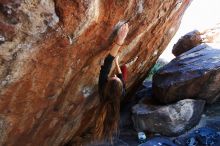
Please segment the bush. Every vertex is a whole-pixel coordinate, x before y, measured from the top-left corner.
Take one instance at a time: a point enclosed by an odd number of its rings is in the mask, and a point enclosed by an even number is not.
[[[168,62],[165,61],[161,59],[158,59],[154,66],[153,66],[148,74],[147,78],[144,80],[148,80],[152,81],[152,78],[155,73],[162,67],[168,63]]]

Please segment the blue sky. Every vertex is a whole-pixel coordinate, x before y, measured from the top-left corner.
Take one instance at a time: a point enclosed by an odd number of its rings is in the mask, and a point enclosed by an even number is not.
[[[219,6],[220,4],[220,0],[193,0],[190,5],[185,12],[179,29],[169,44],[166,49],[160,57],[161,58],[167,61],[169,61],[174,57],[171,52],[173,45],[177,42],[180,37],[189,32],[196,29],[199,30],[203,30],[210,27],[216,25],[214,24],[220,23],[220,10]]]

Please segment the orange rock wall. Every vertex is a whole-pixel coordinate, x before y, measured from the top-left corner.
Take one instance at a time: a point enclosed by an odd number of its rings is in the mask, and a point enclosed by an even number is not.
[[[191,0],[171,0],[167,1],[137,0],[42,0],[4,0],[0,2],[0,120],[0,145],[9,145],[54,146],[63,145],[72,139],[76,139],[85,133],[89,128],[93,126],[96,116],[96,109],[98,105],[97,86],[100,66],[108,52],[108,38],[111,34],[115,25],[120,21],[124,21],[130,19],[129,25],[130,29],[126,42],[121,52],[122,62],[127,64],[129,77],[127,83],[128,91],[143,79],[150,68],[155,62],[167,45],[179,26],[181,18]]]

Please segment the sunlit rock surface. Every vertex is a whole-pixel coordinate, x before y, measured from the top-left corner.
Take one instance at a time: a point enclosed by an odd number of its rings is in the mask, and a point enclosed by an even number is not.
[[[177,101],[188,98],[197,99],[203,99],[207,101],[207,103],[212,103],[216,101],[220,96],[220,52],[219,48],[214,48],[206,44],[202,44],[182,54],[174,59],[169,63],[163,67],[154,75],[153,80],[153,96],[163,103],[169,103]]]
[[[97,92],[97,83],[100,67],[104,57],[108,52],[108,38],[111,34],[115,25],[119,22],[129,20],[130,30],[121,54],[122,62],[127,63],[129,77],[127,83],[128,91],[134,86],[141,82],[149,69],[155,62],[162,51],[167,45],[179,26],[181,18],[190,1],[189,0],[181,1],[177,0],[161,1],[128,0],[130,1],[95,0],[91,1],[87,0],[82,1],[78,0],[4,0],[0,2],[0,109],[0,145],[8,145],[55,146],[74,143],[77,144],[78,139],[80,144],[81,136],[87,134],[94,124],[97,114],[96,110],[99,103]]]

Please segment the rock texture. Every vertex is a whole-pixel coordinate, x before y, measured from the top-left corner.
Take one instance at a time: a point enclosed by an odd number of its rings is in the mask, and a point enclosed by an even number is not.
[[[209,28],[200,32],[201,31],[195,30],[190,32],[181,37],[178,41],[173,47],[172,52],[175,56],[177,56],[199,45],[202,43],[220,43],[220,24],[217,24],[211,28]]]
[[[145,130],[150,132],[157,133],[167,136],[175,136],[184,132],[195,126],[199,122],[205,103],[205,101],[201,100],[186,99],[178,102],[174,104],[161,106],[157,105],[143,104],[139,104],[135,105],[132,109],[132,114],[133,112],[132,118],[134,123],[134,127],[138,130],[141,131]]]
[[[178,144],[178,146],[183,146],[187,145],[187,142],[189,142],[189,139],[196,136],[195,140],[196,140],[198,144],[196,145],[200,145],[202,146],[201,140],[204,142],[203,140],[210,139],[206,141],[209,143],[212,143],[212,145],[216,146],[220,145],[220,135],[218,137],[214,137],[215,133],[216,132],[211,132],[211,134],[210,136],[205,136],[210,134],[210,133],[208,131],[214,131],[218,132],[220,134],[219,132],[220,130],[220,103],[219,99],[218,101],[210,105],[207,105],[205,110],[198,125],[194,128],[188,131],[187,132],[187,133],[176,138],[175,140]],[[196,132],[200,129],[204,129],[208,130],[207,132],[203,133],[204,136],[203,139],[199,139],[196,137],[200,136],[198,132]],[[208,145],[207,143],[206,145]]]
[[[120,22],[125,21],[129,19],[130,31],[123,49],[121,53],[122,62],[127,63],[129,77],[127,81],[128,91],[143,79],[149,69],[155,62],[174,34],[179,26],[181,17],[191,0],[179,1],[180,0],[158,1],[131,0],[127,1],[107,0],[103,1],[99,0],[64,0],[1,0],[0,3],[0,105],[0,145],[9,145],[56,146],[74,142],[87,132],[93,127],[96,116],[96,110],[99,103],[97,92],[97,83],[100,67],[104,57],[108,52],[108,38],[111,34],[115,25]]]
[[[160,145],[158,146],[162,145],[163,146],[163,145],[168,146],[166,145],[171,146],[178,146],[171,141],[171,140],[166,137],[162,137],[158,136],[160,137],[155,137],[148,140],[147,141],[146,143],[141,144],[141,146],[155,146]]]
[[[197,46],[198,44],[199,46],[202,42],[202,40],[201,33],[199,31],[195,30],[195,31],[190,32],[185,35],[179,39],[177,43],[173,46],[172,53],[176,56],[177,56]]]
[[[205,44],[202,44],[188,51],[174,59],[168,64],[162,68],[154,75],[153,80],[153,96],[163,103],[168,103],[178,101],[182,99],[192,98],[195,99],[203,99],[207,101],[207,103],[212,103],[217,100],[220,96],[220,50],[212,47]]]

